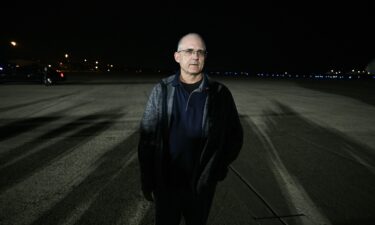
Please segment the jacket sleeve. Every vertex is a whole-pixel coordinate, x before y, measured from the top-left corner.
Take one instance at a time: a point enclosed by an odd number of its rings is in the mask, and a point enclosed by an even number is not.
[[[222,143],[220,158],[220,163],[217,180],[223,180],[226,176],[229,166],[238,156],[243,144],[243,130],[238,113],[233,97],[230,91],[226,87],[221,91],[223,91],[222,96],[223,103],[222,107],[226,109],[222,111],[224,111],[225,121],[223,124],[224,127],[222,129],[224,130],[222,140],[224,140]]]
[[[159,136],[158,132],[160,113],[160,95],[160,84],[158,84],[152,90],[147,102],[143,116],[141,120],[140,129],[140,137],[138,147],[138,158],[140,166],[141,180],[142,189],[150,191],[154,189],[155,185],[155,175],[154,171],[155,159],[155,152],[158,147],[159,142],[158,141]]]

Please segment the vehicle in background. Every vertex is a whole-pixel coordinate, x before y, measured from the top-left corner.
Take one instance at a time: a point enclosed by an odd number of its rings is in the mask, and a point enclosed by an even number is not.
[[[50,85],[58,83],[66,80],[66,77],[64,73],[50,65],[40,63],[36,61],[30,60],[11,60],[13,61],[0,62],[0,82],[34,82],[41,83],[46,85]]]

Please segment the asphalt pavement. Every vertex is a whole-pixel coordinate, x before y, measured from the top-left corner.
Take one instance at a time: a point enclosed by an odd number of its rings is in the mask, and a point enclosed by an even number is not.
[[[361,82],[353,81],[272,80],[243,77],[214,77],[229,87],[235,99],[244,130],[244,145],[238,158],[231,166],[227,178],[219,183],[208,225],[280,225],[375,225],[375,81]],[[58,85],[48,86],[24,83],[0,83],[0,225],[93,224],[112,224],[149,225],[153,224],[154,205],[143,199],[140,189],[139,170],[137,155],[138,128],[147,98],[153,86],[164,75],[123,74],[67,73],[67,81]]]

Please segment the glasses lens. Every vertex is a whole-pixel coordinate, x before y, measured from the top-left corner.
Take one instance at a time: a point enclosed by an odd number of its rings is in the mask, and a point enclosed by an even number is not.
[[[201,57],[206,56],[207,52],[204,50],[199,50],[195,51],[192,49],[184,49],[186,50],[181,50],[178,52],[183,52],[185,56],[190,56],[196,53],[199,57]]]
[[[186,54],[186,55],[190,55],[189,56],[193,54],[194,52],[194,50],[192,49],[188,49],[184,51]]]
[[[198,50],[196,51],[199,56],[205,56],[206,55],[206,51],[204,50]]]

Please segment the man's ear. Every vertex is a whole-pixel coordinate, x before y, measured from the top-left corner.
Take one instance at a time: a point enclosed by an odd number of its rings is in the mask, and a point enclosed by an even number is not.
[[[175,61],[178,63],[180,63],[180,54],[177,52],[175,52],[174,55]]]

